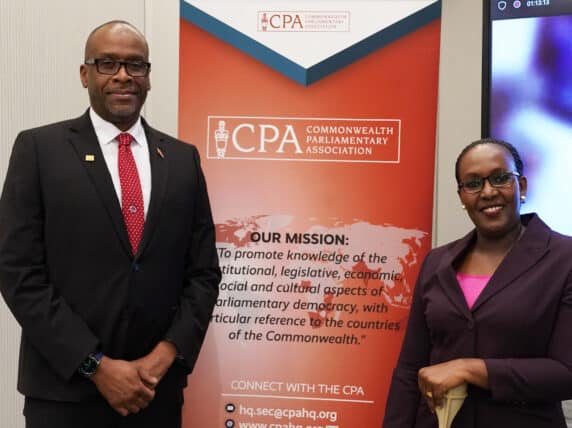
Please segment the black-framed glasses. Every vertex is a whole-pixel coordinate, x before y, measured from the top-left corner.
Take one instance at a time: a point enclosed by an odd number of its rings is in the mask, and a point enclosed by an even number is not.
[[[128,75],[134,77],[146,77],[150,71],[151,63],[142,61],[123,61],[105,58],[102,59],[92,58],[85,60],[84,64],[89,65],[95,65],[98,72],[102,74],[111,75],[115,75],[123,65]]]
[[[487,180],[492,187],[499,188],[508,187],[514,184],[513,177],[518,177],[521,175],[517,172],[509,171],[499,171],[493,173],[486,177],[473,177],[459,183],[457,187],[467,193],[477,193],[481,192],[484,186],[485,180]]]

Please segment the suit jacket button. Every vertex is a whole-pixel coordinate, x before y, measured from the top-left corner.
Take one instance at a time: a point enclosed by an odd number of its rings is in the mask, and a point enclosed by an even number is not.
[[[472,330],[474,328],[474,324],[475,324],[473,319],[470,319],[467,324],[467,328],[468,330]]]
[[[132,265],[132,270],[135,272],[139,272],[140,268],[140,267],[138,263],[134,262]]]

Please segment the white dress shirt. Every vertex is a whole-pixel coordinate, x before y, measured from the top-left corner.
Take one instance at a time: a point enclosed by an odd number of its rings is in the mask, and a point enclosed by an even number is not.
[[[89,114],[109,172],[111,176],[118,199],[121,205],[121,188],[118,167],[118,142],[116,138],[121,132],[127,132],[133,136],[134,141],[131,145],[131,150],[136,164],[141,185],[144,205],[144,212],[145,218],[148,211],[151,189],[151,171],[148,144],[140,116],[134,125],[128,131],[121,131],[113,124],[104,120],[90,107]]]

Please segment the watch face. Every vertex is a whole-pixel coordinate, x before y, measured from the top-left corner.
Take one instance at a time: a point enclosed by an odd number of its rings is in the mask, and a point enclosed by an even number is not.
[[[97,355],[93,354],[89,354],[87,358],[82,362],[78,370],[80,374],[86,377],[91,377],[96,371],[99,364],[99,359]]]

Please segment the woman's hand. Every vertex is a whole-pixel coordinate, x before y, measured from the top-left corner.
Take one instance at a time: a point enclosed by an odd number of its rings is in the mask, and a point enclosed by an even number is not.
[[[457,359],[434,365],[425,367],[419,370],[418,375],[418,385],[422,395],[424,397],[432,412],[438,407],[442,405],[445,393],[451,389],[465,382],[478,386],[485,389],[488,388],[488,375],[485,363],[482,359],[466,358],[461,359]]]

